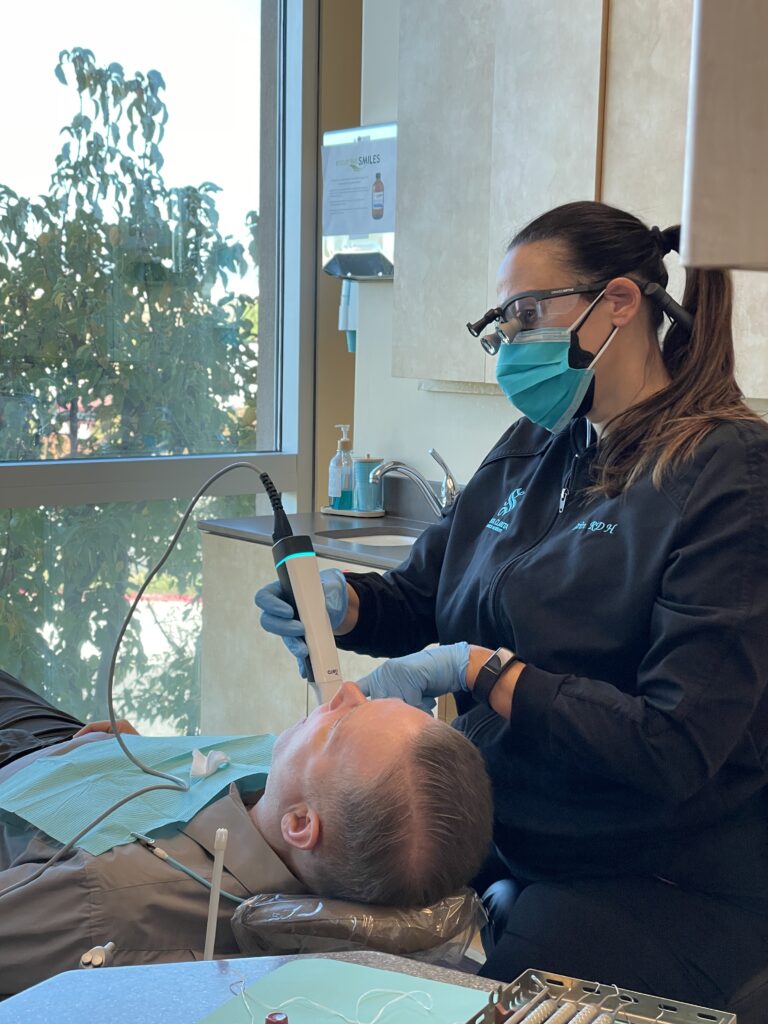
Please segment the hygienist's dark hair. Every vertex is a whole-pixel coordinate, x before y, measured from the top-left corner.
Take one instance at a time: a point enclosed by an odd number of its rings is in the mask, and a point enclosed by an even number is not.
[[[323,824],[316,862],[304,879],[319,895],[368,903],[409,908],[426,907],[462,889],[477,874],[488,853],[492,830],[492,805],[491,786],[481,754],[466,737],[442,721],[437,720],[417,734],[387,771],[372,781],[344,777],[331,787],[326,782],[316,795]]]
[[[692,456],[700,442],[719,423],[729,420],[761,420],[745,403],[735,379],[735,357],[732,333],[732,286],[729,272],[721,269],[687,268],[682,306],[693,315],[693,329],[689,335],[673,323],[662,340],[662,356],[671,381],[668,386],[616,416],[602,439],[594,490],[610,495],[619,494],[650,468],[655,485],[659,487],[666,467],[674,467]],[[644,283],[656,282],[666,289],[668,275],[663,259],[667,251],[679,251],[680,226],[652,230],[634,215],[600,202],[584,201],[562,205],[535,219],[514,237],[509,249],[533,242],[556,242],[562,250],[562,259],[573,276],[573,283],[590,283],[628,276]],[[664,319],[660,308],[645,299],[653,328],[658,332]]]

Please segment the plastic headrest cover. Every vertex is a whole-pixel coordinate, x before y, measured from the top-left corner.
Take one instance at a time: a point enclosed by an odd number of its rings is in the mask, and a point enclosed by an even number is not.
[[[241,951],[252,955],[281,955],[316,952],[333,952],[367,949],[399,955],[433,959],[427,955],[435,952],[441,961],[460,961],[477,928],[485,924],[485,915],[480,901],[473,890],[466,888],[425,908],[409,909],[350,902],[309,895],[258,894],[238,907],[232,919],[232,928]]]

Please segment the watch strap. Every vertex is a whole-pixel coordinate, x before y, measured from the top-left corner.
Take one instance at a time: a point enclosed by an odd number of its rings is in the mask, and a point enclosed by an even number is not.
[[[487,659],[478,672],[472,692],[474,700],[478,703],[488,703],[493,689],[500,676],[508,666],[520,660],[515,653],[506,648],[500,647]]]

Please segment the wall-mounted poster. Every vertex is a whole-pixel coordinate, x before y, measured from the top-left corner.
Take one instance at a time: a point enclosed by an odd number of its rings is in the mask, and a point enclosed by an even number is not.
[[[326,271],[337,276],[366,279],[391,277],[393,272],[396,186],[396,124],[363,127],[324,133],[322,152],[323,178],[323,266]]]

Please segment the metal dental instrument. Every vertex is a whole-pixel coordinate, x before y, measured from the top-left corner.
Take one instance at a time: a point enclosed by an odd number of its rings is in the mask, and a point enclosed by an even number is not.
[[[468,1019],[464,1024],[522,1024],[530,1021],[535,1010],[545,999],[554,1002],[555,1006],[541,1024],[649,1024],[661,1024],[661,1020],[674,1024],[736,1024],[736,1016],[731,1012],[711,1009],[669,1000],[660,1001],[659,997],[620,988],[615,984],[601,984],[567,976],[551,974],[529,969],[512,982],[499,985],[488,994],[486,1004]]]
[[[600,1014],[600,1010],[596,1005],[584,1007],[568,1024],[595,1024],[596,1019]]]
[[[524,1017],[521,1024],[545,1024],[550,1018],[552,1014],[558,1007],[557,1001],[550,998],[541,1003],[538,1007]]]
[[[525,1018],[534,1008],[540,1004],[547,994],[547,990],[543,988],[537,994],[522,1007],[510,1016],[504,1018],[504,1024],[521,1024]]]
[[[525,1017],[549,995],[548,989],[537,977],[534,982],[541,987],[534,995],[527,998],[522,1006],[515,1007],[516,998],[521,994],[521,990],[513,984],[504,986],[500,985],[489,994],[487,1004],[469,1019],[465,1024],[522,1024]]]
[[[547,1019],[546,1024],[568,1024],[579,1008],[575,1003],[561,1003],[556,1011]]]

